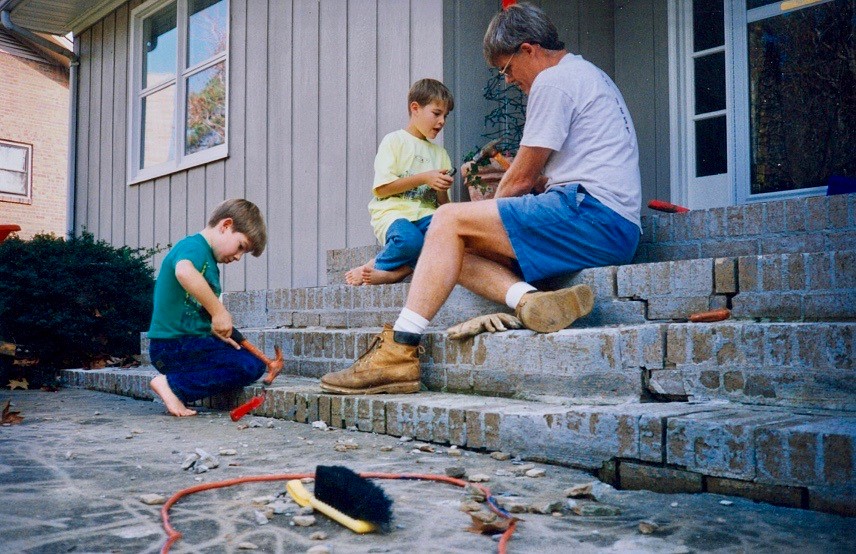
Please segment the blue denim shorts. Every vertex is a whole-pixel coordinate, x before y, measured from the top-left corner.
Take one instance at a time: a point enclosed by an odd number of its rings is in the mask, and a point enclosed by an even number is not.
[[[190,402],[220,393],[246,386],[260,378],[265,373],[265,364],[245,349],[237,349],[213,336],[200,337],[188,336],[174,339],[151,339],[149,349],[151,360],[156,369],[166,376],[168,384],[177,397],[184,402]]]
[[[600,202],[575,183],[551,188],[543,194],[498,199],[498,208],[503,225],[508,234],[524,279],[529,282],[574,272],[587,268],[623,264],[631,261],[640,240],[640,231],[637,226]]]
[[[432,219],[433,215],[429,215],[415,221],[410,221],[404,218],[396,219],[387,230],[385,245],[375,259],[374,268],[386,271],[391,271],[406,265],[414,268],[423,248],[425,235]]]

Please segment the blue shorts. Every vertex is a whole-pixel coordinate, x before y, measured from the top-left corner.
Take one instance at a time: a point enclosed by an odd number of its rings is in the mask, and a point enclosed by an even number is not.
[[[396,219],[389,227],[386,234],[386,242],[384,247],[375,259],[374,268],[385,271],[391,271],[406,265],[414,268],[424,244],[424,238],[433,216],[430,215],[415,221],[410,221],[404,218]]]
[[[587,268],[630,263],[640,239],[640,231],[637,226],[600,202],[576,184],[550,187],[544,194],[499,199],[497,203],[501,219],[514,250],[521,273],[526,281],[530,282],[578,271]]]
[[[213,336],[199,337],[188,336],[174,339],[151,339],[149,350],[152,363],[160,373],[164,374],[171,389],[179,399],[186,403],[227,391],[241,388],[259,379],[265,373],[265,364],[245,349],[237,349]]]

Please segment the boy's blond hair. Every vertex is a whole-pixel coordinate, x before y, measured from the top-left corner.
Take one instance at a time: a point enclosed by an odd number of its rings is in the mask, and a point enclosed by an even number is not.
[[[221,221],[228,218],[232,218],[234,231],[244,234],[250,242],[251,249],[250,253],[256,257],[260,256],[266,247],[267,237],[264,219],[258,207],[253,203],[244,199],[231,199],[223,202],[215,208],[208,221],[208,227],[214,227]]]
[[[444,84],[437,80],[429,78],[425,78],[418,81],[412,85],[408,94],[408,108],[413,101],[424,107],[432,102],[436,102],[444,105],[450,113],[454,107],[454,98],[450,90]]]

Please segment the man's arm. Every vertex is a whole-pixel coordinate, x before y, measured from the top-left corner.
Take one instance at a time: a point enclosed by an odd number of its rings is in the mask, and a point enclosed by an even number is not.
[[[552,149],[541,147],[521,146],[511,165],[504,175],[497,190],[495,198],[521,196],[534,191],[540,191],[546,183],[546,178],[542,174],[544,168],[549,157],[553,153]]]
[[[230,337],[233,325],[231,315],[219,300],[202,274],[195,268],[190,260],[184,259],[176,263],[175,274],[176,278],[181,285],[191,296],[197,300],[212,317],[212,331],[215,336],[237,348],[241,347]]]

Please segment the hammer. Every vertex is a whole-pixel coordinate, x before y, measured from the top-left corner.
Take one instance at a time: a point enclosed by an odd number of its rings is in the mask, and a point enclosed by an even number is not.
[[[510,163],[506,157],[502,153],[498,151],[496,147],[500,140],[501,139],[494,139],[482,147],[480,151],[474,156],[472,160],[474,164],[477,164],[484,159],[494,159],[502,169],[506,170],[510,167]]]
[[[231,338],[253,355],[265,363],[268,369],[267,373],[263,379],[263,386],[261,394],[255,396],[247,402],[232,410],[230,414],[232,421],[238,421],[248,413],[261,405],[264,401],[266,393],[266,386],[270,385],[279,374],[284,366],[283,355],[281,349],[275,345],[276,359],[271,360],[260,350],[246,339],[237,329],[233,328]]]

